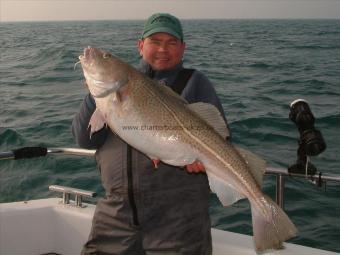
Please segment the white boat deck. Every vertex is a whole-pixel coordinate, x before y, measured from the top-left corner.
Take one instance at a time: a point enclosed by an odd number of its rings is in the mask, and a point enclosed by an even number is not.
[[[87,203],[85,208],[80,208],[60,203],[61,198],[48,198],[50,199],[33,200],[25,202],[5,203],[0,204],[0,255],[34,255],[45,254],[51,252],[64,255],[75,255],[80,253],[83,244],[87,239],[90,229],[95,206]],[[213,245],[213,255],[256,255],[253,244],[252,237],[245,235],[214,229],[212,229]],[[298,245],[286,243],[284,250],[272,252],[268,254],[283,255],[340,255],[340,253],[331,252]]]

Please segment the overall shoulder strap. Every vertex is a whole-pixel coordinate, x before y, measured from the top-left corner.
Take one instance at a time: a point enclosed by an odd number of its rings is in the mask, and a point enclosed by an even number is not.
[[[190,69],[182,68],[184,69],[180,70],[176,77],[174,83],[174,87],[173,85],[172,90],[176,92],[177,94],[181,95],[182,92],[190,78],[195,70],[196,69]]]

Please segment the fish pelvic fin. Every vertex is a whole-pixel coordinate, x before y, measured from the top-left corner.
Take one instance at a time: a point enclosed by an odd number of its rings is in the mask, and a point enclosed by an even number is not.
[[[98,108],[97,108],[92,115],[90,119],[89,125],[88,126],[90,129],[90,137],[96,132],[100,130],[106,125],[106,121],[102,113],[100,112]]]
[[[283,242],[297,235],[298,231],[293,223],[289,218],[285,212],[268,196],[264,195],[261,201],[261,208],[256,202],[251,202],[252,217],[253,225],[253,233],[256,250],[257,254],[261,254],[266,251],[271,250],[276,250],[283,249]]]

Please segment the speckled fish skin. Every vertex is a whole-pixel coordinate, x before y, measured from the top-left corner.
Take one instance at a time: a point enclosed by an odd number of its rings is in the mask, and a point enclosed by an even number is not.
[[[89,47],[84,50],[84,55],[79,57],[90,93],[95,97],[96,105],[109,127],[124,140],[132,146],[147,155],[152,159],[159,159],[164,162],[172,165],[181,166],[189,164],[196,160],[202,161],[207,173],[211,173],[232,187],[238,192],[249,199],[252,209],[254,239],[257,252],[262,252],[269,249],[282,249],[282,242],[294,236],[297,231],[294,225],[283,211],[268,197],[262,193],[261,188],[254,178],[247,163],[231,143],[227,141],[197,114],[189,108],[186,102],[168,88],[160,85],[117,58],[101,50]]]

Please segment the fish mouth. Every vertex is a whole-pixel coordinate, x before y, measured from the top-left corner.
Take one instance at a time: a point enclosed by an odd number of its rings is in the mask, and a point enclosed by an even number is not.
[[[74,68],[76,68],[76,65],[80,63],[83,70],[84,75],[86,80],[98,80],[93,77],[93,72],[92,68],[95,57],[96,57],[95,52],[96,49],[89,46],[85,48],[84,47],[83,54],[78,57],[79,59],[79,61],[75,64]]]
[[[91,73],[91,70],[94,64],[94,63],[100,54],[100,50],[97,49],[90,46],[89,46],[85,48],[84,47],[83,54],[79,56],[79,61],[84,71],[88,72],[86,73]]]
[[[84,47],[83,55],[80,55],[79,58],[80,61],[85,61],[89,59],[92,54],[91,54],[94,50],[95,49],[89,46],[85,48]]]
[[[87,56],[89,56],[89,51],[91,47],[89,45],[88,47],[84,49],[83,54],[84,55],[81,55],[78,57],[79,61],[75,63],[74,67],[74,71],[79,63],[80,64],[83,66],[84,62],[85,61]]]

